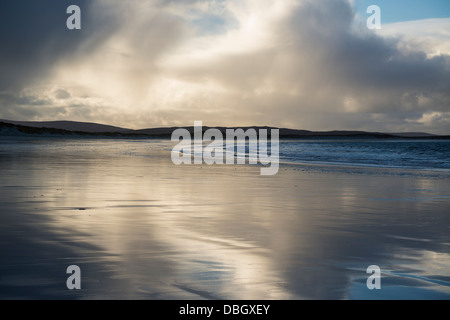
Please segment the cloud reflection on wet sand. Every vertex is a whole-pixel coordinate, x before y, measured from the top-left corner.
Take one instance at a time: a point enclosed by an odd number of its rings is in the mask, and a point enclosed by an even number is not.
[[[277,176],[261,177],[257,166],[176,166],[171,163],[169,154],[163,150],[168,141],[44,141],[9,146],[7,151],[0,153],[1,188],[0,243],[1,257],[0,298],[16,298],[233,299],[291,299],[450,298],[450,289],[448,213],[450,180],[410,175],[349,173],[337,170],[333,172],[284,165]],[[374,263],[383,269],[382,290],[373,293],[365,287],[366,268]],[[82,268],[82,291],[67,291],[65,269],[73,263]]]

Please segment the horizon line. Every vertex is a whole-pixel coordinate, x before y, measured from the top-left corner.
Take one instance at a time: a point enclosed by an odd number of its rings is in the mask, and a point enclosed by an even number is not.
[[[96,134],[102,133],[139,134],[143,131],[150,130],[165,130],[181,128],[190,129],[195,128],[195,124],[186,126],[178,125],[154,127],[150,127],[138,129],[133,129],[100,123],[85,121],[63,120],[39,121],[22,121],[16,120],[0,119],[1,123],[32,128],[62,130],[72,132],[78,132]],[[213,128],[224,129],[238,129],[236,128],[248,129],[252,128],[259,129],[275,129],[289,131],[284,133],[285,136],[293,135],[298,137],[300,133],[321,134],[326,134],[331,135],[334,133],[353,135],[388,135],[400,137],[415,137],[419,138],[428,137],[450,137],[450,134],[436,134],[427,132],[409,131],[403,131],[391,132],[343,129],[321,130],[296,129],[285,127],[280,127],[267,125],[247,126],[216,126],[202,125],[203,128],[209,129]],[[78,128],[72,128],[57,126],[53,127],[45,126],[52,124],[59,124],[63,125],[63,123],[71,124],[81,126]],[[83,125],[91,125],[97,129],[82,128]]]

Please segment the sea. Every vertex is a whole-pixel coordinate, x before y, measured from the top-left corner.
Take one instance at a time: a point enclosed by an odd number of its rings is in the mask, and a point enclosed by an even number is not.
[[[357,139],[345,140],[347,139],[336,139],[332,140],[285,140],[280,142],[280,162],[287,162],[322,164],[368,167],[402,168],[406,169],[450,171],[450,140],[413,140],[379,139],[375,140]]]

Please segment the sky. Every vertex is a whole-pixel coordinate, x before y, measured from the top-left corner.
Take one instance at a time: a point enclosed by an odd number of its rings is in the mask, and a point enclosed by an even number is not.
[[[192,126],[195,120],[209,126],[255,126],[264,125],[313,130],[361,130],[390,132],[421,131],[450,135],[450,0],[234,0],[58,0],[1,0],[0,8],[0,118],[25,121],[73,120],[95,122],[135,129],[166,126]],[[67,6],[77,4],[81,10],[81,30],[70,30],[66,28]],[[381,11],[381,30],[371,30],[366,27],[367,6],[377,4]]]
[[[450,18],[450,4],[448,0],[354,0],[354,6],[355,10],[358,14],[365,15],[369,6],[372,5],[378,5],[382,10],[382,21],[385,23],[391,23],[436,18]]]

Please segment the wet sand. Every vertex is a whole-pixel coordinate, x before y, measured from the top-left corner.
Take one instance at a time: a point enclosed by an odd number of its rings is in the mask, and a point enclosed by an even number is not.
[[[170,141],[82,140],[39,139],[32,141],[23,139],[18,142],[0,141],[0,299],[450,299],[450,175],[445,173],[382,169],[351,168],[307,165],[282,165],[277,176],[261,176],[258,166],[174,166],[170,159]],[[77,264],[81,269],[82,290],[73,291],[66,289],[66,267]],[[366,268],[376,264],[382,269],[381,290],[368,290]]]

